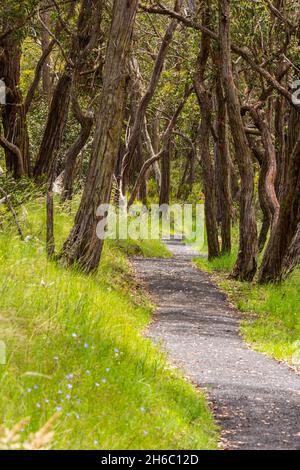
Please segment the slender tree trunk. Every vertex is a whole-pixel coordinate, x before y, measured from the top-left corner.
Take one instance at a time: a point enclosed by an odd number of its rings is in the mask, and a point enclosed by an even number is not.
[[[122,164],[122,175],[121,179],[122,189],[122,193],[125,195],[127,183],[127,174],[135,151],[138,144],[147,108],[156,90],[163,68],[168,50],[171,43],[178,24],[177,20],[172,19],[169,24],[161,44],[159,52],[157,56],[152,74],[148,87],[137,109],[135,120]],[[174,11],[180,11],[183,0],[175,0]]]
[[[72,199],[74,177],[76,169],[77,158],[80,153],[86,144],[88,139],[90,135],[93,124],[93,119],[92,115],[85,114],[82,112],[78,102],[75,97],[72,99],[73,103],[72,107],[74,115],[80,124],[81,128],[80,133],[74,142],[68,150],[65,156],[65,163],[63,180],[64,190],[63,188],[62,200],[64,201]]]
[[[212,98],[205,85],[205,73],[210,51],[210,38],[203,32],[201,42],[200,51],[197,62],[197,69],[194,78],[194,86],[200,106],[201,114],[201,121],[198,134],[198,144],[201,154],[201,159],[202,173],[205,197],[205,215],[207,236],[208,248],[208,258],[211,259],[218,257],[220,254],[220,250],[218,236],[217,211],[215,180],[215,175],[213,163],[210,151],[210,137],[212,122]],[[207,27],[210,22],[210,3],[207,1],[205,10],[203,14],[203,22]]]
[[[103,88],[100,99],[93,145],[88,174],[80,206],[76,216],[74,226],[64,245],[62,255],[65,262],[69,265],[76,263],[86,272],[94,271],[98,266],[101,256],[103,245],[103,240],[98,239],[96,231],[97,225],[100,221],[97,215],[97,210],[100,204],[108,204],[110,200],[113,177],[118,156],[122,130],[125,99],[125,78],[126,62],[129,57],[133,26],[138,5],[138,0],[127,2],[123,0],[114,0],[111,26],[103,76]]]
[[[296,232],[289,247],[284,259],[282,268],[281,273],[281,278],[286,278],[300,263],[300,222],[299,222],[297,227]]]
[[[251,152],[248,144],[241,113],[239,100],[233,77],[231,57],[230,18],[230,0],[219,0],[220,14],[220,39],[221,55],[222,79],[227,102],[229,121],[233,138],[236,157],[238,163],[241,180],[240,217],[240,233],[239,252],[237,261],[231,276],[242,281],[251,281],[256,273],[257,267],[258,244],[257,235],[257,229],[254,204],[254,173]]]
[[[201,112],[202,116],[201,120],[201,124],[199,128],[199,143],[198,145],[201,150],[201,162],[205,199],[205,216],[208,247],[208,256],[209,260],[213,259],[220,256],[220,250],[218,236],[217,213],[215,182],[215,174],[210,151],[210,136],[211,122],[212,104],[211,100],[207,95],[206,97],[202,96],[201,101]]]
[[[160,143],[160,120],[159,113],[156,113],[155,117],[153,121],[152,130],[152,138],[154,153],[157,154],[159,153]],[[160,167],[158,161],[157,161],[153,164],[152,169],[152,171],[154,178],[156,182],[158,194],[160,194],[161,186],[161,174]]]
[[[161,174],[161,186],[159,203],[161,205],[170,203],[170,166],[172,149],[171,140],[171,135],[167,142],[163,151],[162,157]]]
[[[216,85],[217,116],[216,125],[217,146],[216,153],[216,184],[218,195],[221,225],[222,249],[223,254],[231,252],[231,235],[232,213],[231,179],[230,175],[231,161],[229,150],[228,131],[228,119],[225,99],[222,86],[221,77],[219,76]]]
[[[51,82],[51,57],[49,53],[42,67],[42,84],[43,94],[46,99],[50,104],[52,83]],[[48,31],[42,25],[41,34],[41,43],[43,54],[49,47],[50,41],[50,37]],[[41,17],[45,25],[51,30],[50,23],[50,15],[49,11],[41,12]]]
[[[278,199],[280,199],[280,196],[283,191],[283,188],[285,176],[285,166],[286,144],[285,134],[286,122],[286,102],[284,98],[279,95],[276,100],[275,107],[275,127],[276,149],[277,173],[275,185]]]

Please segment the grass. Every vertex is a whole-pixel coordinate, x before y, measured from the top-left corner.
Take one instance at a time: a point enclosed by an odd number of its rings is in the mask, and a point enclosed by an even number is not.
[[[196,260],[197,265],[202,269],[213,274],[213,278],[223,291],[227,293],[231,301],[237,308],[246,313],[245,318],[241,325],[241,331],[246,341],[256,350],[267,354],[277,359],[286,361],[296,367],[300,365],[300,269],[296,270],[288,279],[279,285],[260,285],[255,282],[251,283],[243,283],[229,280],[228,276],[234,265],[238,249],[234,248],[233,253],[214,260],[210,262],[206,259]]]
[[[168,363],[164,355],[142,333],[151,320],[153,307],[133,279],[125,252],[159,256],[168,254],[160,243],[134,242],[122,244],[107,241],[102,265],[97,275],[87,276],[74,270],[67,270],[46,259],[44,243],[45,220],[43,202],[35,201],[22,210],[21,222],[27,237],[24,243],[16,235],[15,227],[5,222],[0,231],[0,339],[6,344],[7,364],[0,366],[0,419],[8,429],[27,416],[32,419],[22,430],[22,439],[27,440],[30,433],[37,432],[57,410],[59,415],[51,445],[53,449],[216,449],[218,434],[204,395],[183,379]],[[59,245],[68,232],[73,218],[61,207],[56,213],[56,240]]]

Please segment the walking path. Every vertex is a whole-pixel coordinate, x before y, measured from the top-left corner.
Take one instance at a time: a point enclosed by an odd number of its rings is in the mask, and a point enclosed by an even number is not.
[[[242,315],[230,306],[225,296],[212,284],[207,275],[200,271],[191,262],[195,255],[191,248],[175,241],[166,242],[174,257],[170,259],[156,259],[134,258],[133,263],[138,275],[145,283],[157,301],[158,307],[154,323],[150,326],[149,335],[155,341],[162,340],[171,362],[181,369],[199,387],[207,389],[208,397],[212,404],[216,420],[222,430],[222,443],[225,448],[234,449],[300,449],[300,376],[293,372],[286,366],[248,348],[239,335],[239,322]]]

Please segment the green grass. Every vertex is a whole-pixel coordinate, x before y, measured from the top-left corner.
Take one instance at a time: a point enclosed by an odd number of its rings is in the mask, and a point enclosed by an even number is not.
[[[149,301],[133,280],[131,270],[122,246],[114,242],[106,243],[103,261],[97,275],[87,276],[74,270],[67,270],[54,263],[46,260],[44,242],[44,208],[41,202],[30,203],[20,214],[25,233],[32,238],[23,243],[16,235],[15,226],[3,224],[0,234],[0,339],[5,342],[7,351],[7,365],[0,365],[0,419],[8,429],[28,415],[31,419],[22,434],[24,441],[31,432],[38,430],[58,409],[60,414],[50,446],[55,449],[213,449],[217,447],[218,434],[204,395],[183,379],[168,363],[164,355],[142,334],[151,320],[153,308]],[[126,252],[160,255],[167,253],[160,243],[132,242],[125,246]],[[73,219],[63,208],[56,212],[56,239],[58,246],[67,234]]]
[[[262,286],[256,283],[243,283],[229,280],[228,276],[235,263],[237,250],[235,248],[233,254],[224,256],[210,262],[206,259],[196,260],[196,264],[202,269],[213,274],[213,278],[220,288],[228,294],[230,300],[237,308],[246,313],[245,318],[241,325],[241,330],[246,342],[250,343],[253,349],[267,354],[279,360],[284,360],[295,366],[299,366],[300,360],[300,270],[295,271],[286,281],[279,285],[268,285]]]

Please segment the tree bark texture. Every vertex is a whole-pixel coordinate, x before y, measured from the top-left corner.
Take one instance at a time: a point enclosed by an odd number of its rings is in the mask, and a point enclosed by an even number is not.
[[[95,270],[98,266],[101,256],[104,241],[98,238],[96,233],[97,223],[101,221],[97,214],[97,210],[100,204],[108,204],[110,200],[112,183],[119,150],[124,115],[125,89],[126,75],[125,77],[126,63],[129,57],[133,27],[139,0],[126,1],[122,0],[114,0],[111,28],[103,75],[103,88],[100,99],[92,151],[87,178],[80,206],[76,216],[74,226],[64,245],[62,256],[65,262],[70,265],[77,263],[86,273]]]

